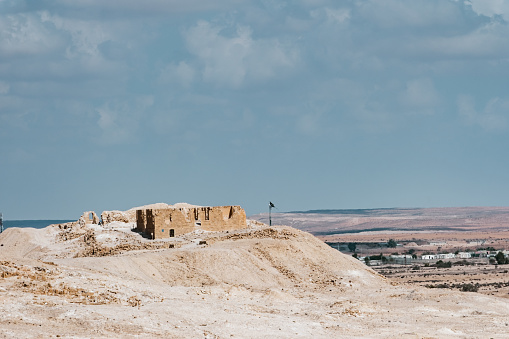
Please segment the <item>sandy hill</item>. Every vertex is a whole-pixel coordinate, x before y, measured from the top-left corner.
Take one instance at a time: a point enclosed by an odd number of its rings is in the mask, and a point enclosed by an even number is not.
[[[310,234],[287,227],[269,227],[253,224],[251,228],[235,232],[198,232],[169,240],[151,241],[131,231],[129,225],[81,226],[72,224],[50,226],[44,229],[9,229],[0,235],[0,334],[4,337],[111,337],[228,338],[232,337],[267,338],[393,337],[397,335],[403,338],[443,337],[508,336],[509,305],[502,299],[476,294],[393,286],[362,263],[331,248]]]

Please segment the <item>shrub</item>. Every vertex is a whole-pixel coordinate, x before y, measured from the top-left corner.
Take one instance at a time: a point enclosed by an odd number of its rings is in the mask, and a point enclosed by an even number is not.
[[[390,239],[387,243],[387,247],[391,248],[395,248],[397,245],[396,241],[394,239]]]
[[[497,262],[497,264],[506,264],[508,263],[508,259],[506,259],[504,255],[500,250],[495,257],[495,259]]]
[[[448,261],[449,262],[444,262],[441,260],[440,260],[436,262],[434,266],[438,268],[448,268],[452,267],[452,262]]]
[[[475,285],[471,283],[466,283],[461,286],[461,291],[466,292],[477,292],[478,290],[478,286],[477,284]]]
[[[351,252],[355,252],[356,250],[356,243],[348,243],[348,248],[350,251]]]

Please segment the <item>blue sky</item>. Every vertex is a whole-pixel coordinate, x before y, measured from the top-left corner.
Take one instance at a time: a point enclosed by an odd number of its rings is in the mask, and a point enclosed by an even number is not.
[[[509,1],[500,0],[361,0],[339,1],[315,0],[288,1],[194,0],[183,1],[161,0],[92,0],[20,1],[0,0],[0,209],[6,219],[78,218],[84,210],[122,210],[142,204],[187,202],[202,205],[242,204],[249,215],[266,211],[269,199],[282,211],[333,208],[484,206],[509,206]]]

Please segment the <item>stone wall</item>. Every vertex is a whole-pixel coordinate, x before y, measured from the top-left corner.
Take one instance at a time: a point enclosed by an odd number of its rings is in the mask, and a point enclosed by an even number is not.
[[[103,222],[103,224],[106,224],[117,221],[126,223],[133,222],[125,212],[115,210],[113,211],[103,211],[101,215],[101,218]]]
[[[88,212],[84,212],[80,218],[79,217],[78,224],[81,226],[88,224],[97,224],[99,223],[99,219],[95,212],[93,211],[86,211]]]
[[[146,224],[146,210],[137,210],[136,213],[136,222],[137,228],[136,226],[136,231],[141,232],[145,232]]]
[[[246,228],[246,215],[244,210],[239,206],[219,206],[217,207],[204,207],[199,210],[199,218],[201,222],[201,229],[208,231],[215,231],[232,230]],[[208,209],[208,219],[206,209]]]
[[[242,229],[247,227],[245,211],[239,206],[219,206],[215,207],[174,208],[137,210],[137,230],[144,233],[148,237],[152,239],[157,239],[177,236],[189,233],[195,230],[218,231]]]

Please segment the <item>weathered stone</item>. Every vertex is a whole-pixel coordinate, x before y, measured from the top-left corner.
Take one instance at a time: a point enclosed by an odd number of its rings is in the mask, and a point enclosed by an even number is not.
[[[99,219],[95,212],[93,211],[86,211],[88,212],[84,212],[80,218],[79,218],[78,223],[81,227],[82,226],[89,224],[97,224],[99,223]]]
[[[115,210],[113,211],[106,211],[102,212],[101,217],[102,220],[104,224],[106,224],[117,221],[127,223],[131,222],[135,222],[124,212]]]
[[[137,230],[152,239],[168,238],[181,235],[192,232],[196,230],[213,231],[219,231],[243,229],[247,227],[245,211],[239,206],[218,206],[214,207],[173,208],[137,210]]]

